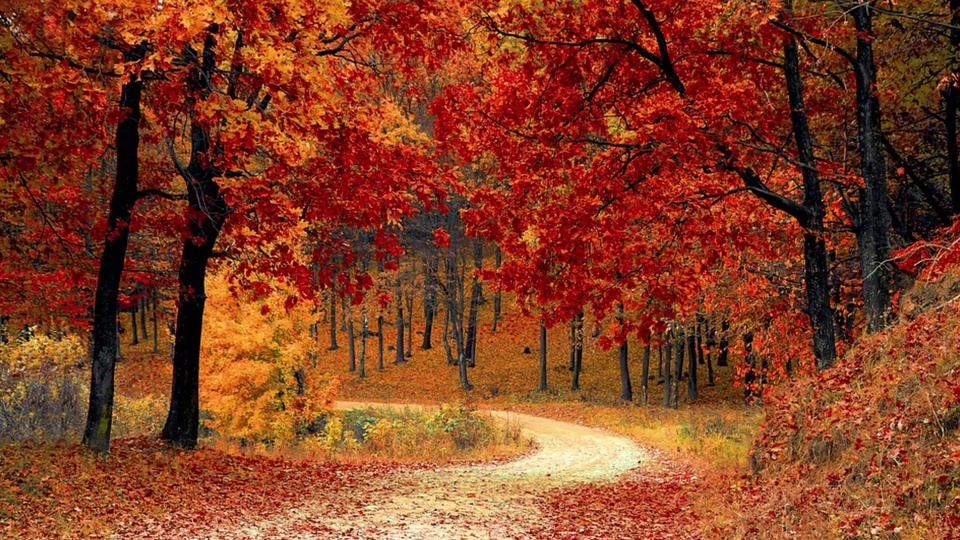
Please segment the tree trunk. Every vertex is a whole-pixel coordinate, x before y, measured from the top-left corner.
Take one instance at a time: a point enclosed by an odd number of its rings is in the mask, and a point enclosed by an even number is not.
[[[805,107],[802,80],[800,71],[798,46],[795,39],[789,38],[784,46],[784,58],[785,74],[795,142],[798,150],[804,189],[804,206],[809,213],[808,218],[800,223],[804,230],[804,281],[807,297],[808,313],[813,331],[813,346],[818,369],[827,369],[835,363],[836,353],[834,317],[830,302],[830,274],[824,237],[824,216],[825,212],[816,160],[814,154],[815,142],[810,129]]]
[[[725,367],[729,365],[728,357],[729,355],[729,344],[728,339],[729,323],[725,317],[721,321],[720,335],[718,342],[718,347],[717,366],[721,367]]]
[[[582,369],[583,347],[583,313],[582,311],[575,317],[574,330],[575,339],[574,342],[574,365],[571,388],[572,391],[580,391],[580,384],[579,380]]]
[[[541,317],[539,331],[540,344],[539,357],[539,380],[538,391],[543,392],[548,390],[547,379],[547,331],[545,322]]]
[[[482,250],[483,244],[482,239],[476,239],[474,247],[474,262],[475,272],[472,278],[471,297],[469,310],[467,327],[466,348],[465,352],[470,367],[475,367],[476,363],[476,351],[477,333],[478,311],[481,300],[482,290],[482,286],[479,280],[478,272],[482,267]]]
[[[684,331],[678,331],[676,346],[676,355],[674,365],[672,396],[672,407],[678,410],[679,402],[679,388],[682,377],[686,346],[686,339]]]
[[[403,308],[403,299],[401,285],[401,281],[398,275],[395,284],[396,317],[395,321],[396,329],[395,354],[395,359],[393,363],[396,365],[401,365],[407,362],[404,356],[404,330],[405,322]]]
[[[329,350],[333,351],[339,349],[339,346],[337,342],[337,325],[336,306],[337,302],[336,285],[336,274],[334,274],[333,284],[329,290],[330,296],[330,314],[329,318],[330,328],[330,340],[331,344]]]
[[[413,314],[414,300],[412,295],[408,295],[405,299],[407,310],[407,318],[405,327],[407,332],[406,347],[404,356],[408,358],[412,357],[413,326]]]
[[[698,360],[696,340],[696,330],[687,336],[688,354],[688,396],[690,400],[696,400],[698,397],[698,380],[697,376],[698,364]]]
[[[189,206],[188,235],[184,238],[182,255],[178,275],[178,308],[174,350],[172,388],[169,412],[161,436],[165,440],[176,445],[189,448],[196,447],[199,424],[199,364],[205,296],[205,280],[207,265],[213,253],[213,248],[229,212],[228,207],[216,179],[220,172],[208,166],[211,151],[209,131],[193,118],[191,129],[191,158],[185,174]],[[190,85],[194,92],[205,98],[209,93],[209,82],[214,66],[215,26],[206,34],[201,67],[191,74]]]
[[[633,398],[632,386],[629,371],[627,337],[624,332],[623,341],[619,346],[619,369],[621,385],[621,391],[620,400],[627,402],[632,402]],[[617,305],[617,314],[622,332],[623,324],[623,304]]]
[[[83,439],[84,445],[103,455],[109,451],[114,395],[115,362],[118,355],[117,340],[117,316],[119,289],[122,276],[129,237],[129,225],[137,195],[140,106],[142,82],[134,78],[121,87],[120,108],[126,113],[118,123],[115,140],[117,158],[115,179],[108,217],[107,230],[100,260],[95,297],[93,331],[93,348],[88,411]],[[126,54],[127,60],[141,60],[143,53],[142,47]]]
[[[501,292],[498,286],[494,293],[493,306],[493,316],[492,333],[497,331],[498,324],[502,317],[501,314]],[[499,272],[502,262],[502,252],[499,245],[495,245],[495,267]]]
[[[138,321],[136,303],[131,308],[130,314],[131,316],[132,338],[131,345],[135,345],[139,344]]]
[[[147,325],[147,318],[146,314],[147,310],[148,298],[145,296],[139,300],[140,312],[141,335],[143,340],[146,341],[148,336]]]
[[[888,238],[887,185],[882,140],[880,103],[876,93],[876,71],[873,53],[873,18],[869,0],[855,3],[851,11],[857,31],[857,64],[855,68],[858,133],[861,158],[861,172],[865,186],[861,202],[858,231],[858,250],[860,258],[863,285],[862,290],[868,333],[873,333],[885,327],[889,321],[891,292],[890,247]]]
[[[384,317],[378,313],[377,322],[378,357],[378,371],[384,371]]]
[[[649,383],[651,347],[648,342],[644,347],[642,359],[641,376],[641,396],[640,400],[642,405],[645,406],[648,404],[649,392]]]
[[[437,296],[437,287],[436,283],[438,268],[437,256],[430,255],[428,264],[424,265],[424,315],[425,323],[421,350],[428,350],[432,348],[431,340],[434,320],[436,312]]]
[[[352,314],[346,318],[348,319],[347,325],[349,373],[355,372],[357,369],[356,354],[354,321]]]
[[[158,326],[158,309],[156,293],[152,296],[152,315],[153,337],[153,353],[158,355],[159,351]]]
[[[945,120],[947,155],[951,201],[951,209],[954,215],[960,214],[960,148],[958,138],[958,112],[960,108],[960,68],[955,63],[952,69],[952,79],[949,85],[943,92],[943,96],[945,108]],[[960,50],[960,0],[950,0],[951,21],[950,42],[953,48],[954,57]]]
[[[363,308],[361,316],[361,335],[359,361],[359,378],[361,379],[365,378],[365,368],[366,346],[367,338],[369,334],[368,329],[368,320],[365,307]]]
[[[671,378],[673,349],[673,340],[672,331],[668,331],[666,335],[665,341],[663,349],[665,349],[666,355],[662,357],[663,379],[664,397],[663,404],[665,408],[671,408],[673,401],[672,397],[673,389]]]

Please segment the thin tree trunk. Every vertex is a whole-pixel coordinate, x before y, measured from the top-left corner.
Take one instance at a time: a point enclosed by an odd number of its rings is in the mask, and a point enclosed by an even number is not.
[[[501,314],[501,292],[498,286],[494,293],[493,306],[493,316],[492,333],[497,331],[498,324],[502,317]],[[499,245],[495,245],[495,267],[499,272],[502,262],[502,252]]]
[[[140,107],[142,82],[133,75],[131,81],[121,86],[120,109],[125,112],[117,127],[115,142],[117,159],[115,181],[111,198],[103,250],[101,254],[95,297],[93,331],[93,348],[88,411],[83,439],[84,445],[101,454],[106,454],[109,450],[112,421],[115,365],[118,354],[117,312],[119,291],[129,238],[129,225],[138,190],[138,165]],[[125,54],[126,60],[141,60],[144,52],[141,47]]]
[[[148,336],[147,325],[147,318],[146,314],[147,310],[148,298],[145,296],[138,301],[140,307],[140,311],[141,317],[140,316],[141,332],[142,340],[146,341]]]
[[[395,359],[393,363],[396,365],[401,365],[407,362],[404,356],[404,330],[405,322],[403,310],[403,300],[400,277],[398,276],[395,283],[396,303],[396,317],[395,321],[396,329],[395,354]]]
[[[575,317],[574,335],[575,333],[574,352],[574,365],[571,389],[573,391],[580,391],[580,376],[582,369],[583,347],[583,313],[582,311]]]
[[[337,319],[336,312],[337,308],[336,279],[336,275],[334,274],[333,284],[329,290],[330,296],[330,314],[329,318],[330,328],[330,340],[331,344],[329,350],[333,351],[339,349],[339,346],[337,342]]]
[[[729,344],[728,339],[729,323],[725,317],[721,321],[720,334],[718,342],[718,349],[717,366],[721,367],[725,367],[729,365],[728,357],[729,355]]]
[[[384,371],[384,318],[381,312],[377,318],[377,329],[378,351],[378,371]]]
[[[664,392],[664,397],[663,404],[666,409],[672,407],[673,400],[672,398],[673,388],[671,379],[673,348],[673,338],[672,331],[668,331],[665,338],[664,348],[666,353],[664,357],[662,354],[662,373]]]
[[[357,369],[356,355],[355,336],[354,321],[352,314],[346,318],[348,319],[347,326],[349,372],[355,372]]]
[[[538,391],[543,392],[548,390],[547,379],[547,331],[545,322],[541,317],[539,331],[540,342],[539,359],[539,380]]]
[[[366,314],[366,310],[365,306],[362,310],[361,319],[361,338],[360,343],[359,366],[359,378],[364,379],[366,374],[365,369],[366,345],[367,338],[369,334],[368,329],[368,319]]]
[[[130,314],[131,316],[132,338],[131,345],[139,345],[138,322],[136,303],[131,308]]]
[[[153,337],[153,353],[159,353],[158,322],[158,309],[156,293],[152,294],[152,315]]]
[[[621,384],[621,391],[620,400],[627,402],[632,402],[633,396],[632,385],[629,372],[628,349],[627,337],[624,332],[623,341],[619,346],[619,369]],[[617,314],[622,332],[623,324],[623,304],[617,305]]]
[[[408,295],[405,299],[407,310],[407,321],[405,326],[407,333],[405,357],[408,358],[412,357],[413,327],[413,314],[414,300],[412,295]]]
[[[437,304],[437,287],[436,282],[437,278],[438,266],[437,256],[430,255],[428,264],[424,264],[424,315],[425,323],[421,350],[428,350],[432,348],[431,340],[433,327]]]
[[[686,346],[686,337],[684,331],[680,330],[678,332],[676,346],[676,355],[674,365],[672,396],[673,401],[672,405],[675,410],[679,407],[679,389],[683,371]]]
[[[688,352],[688,395],[690,400],[696,400],[698,397],[698,380],[697,376],[698,364],[698,359],[696,341],[696,330],[687,336]]]
[[[649,377],[650,365],[651,347],[648,342],[644,347],[641,370],[641,403],[644,407],[648,404],[649,392]]]
[[[476,351],[478,316],[478,311],[481,300],[482,292],[482,286],[479,280],[478,272],[482,267],[482,251],[483,243],[482,239],[477,239],[474,244],[474,264],[475,272],[472,278],[471,297],[468,318],[467,328],[466,347],[465,354],[467,355],[469,367],[475,367],[476,363]]]

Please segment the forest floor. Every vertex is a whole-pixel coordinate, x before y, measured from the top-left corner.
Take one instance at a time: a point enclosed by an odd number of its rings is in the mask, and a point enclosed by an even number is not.
[[[696,487],[696,477],[655,451],[644,449],[625,437],[601,430],[524,414],[490,410],[495,417],[518,424],[538,444],[538,451],[509,462],[405,469],[376,477],[344,498],[312,500],[258,523],[247,523],[218,531],[210,538],[282,538],[303,539],[328,538],[445,539],[608,538],[696,538],[695,533],[683,532],[683,524],[691,522],[687,497]],[[339,404],[344,409],[358,404]]]

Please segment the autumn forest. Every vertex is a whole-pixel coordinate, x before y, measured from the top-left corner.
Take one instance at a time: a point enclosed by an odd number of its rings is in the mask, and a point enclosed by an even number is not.
[[[557,0],[0,0],[0,538],[340,538],[453,539],[960,538],[960,0],[706,0]]]

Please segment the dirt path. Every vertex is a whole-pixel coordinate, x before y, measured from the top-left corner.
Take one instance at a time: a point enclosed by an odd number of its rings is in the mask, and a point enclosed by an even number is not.
[[[242,528],[240,535],[247,538],[367,538],[390,539],[488,539],[531,538],[529,531],[544,528],[545,522],[535,502],[552,488],[612,480],[647,460],[649,454],[628,439],[600,430],[518,413],[490,411],[495,417],[519,423],[526,434],[538,442],[539,450],[510,463],[444,467],[433,470],[402,471],[380,479],[366,489],[348,509],[343,509],[343,502],[317,501],[273,520]],[[338,403],[338,408],[344,409],[377,404]]]

